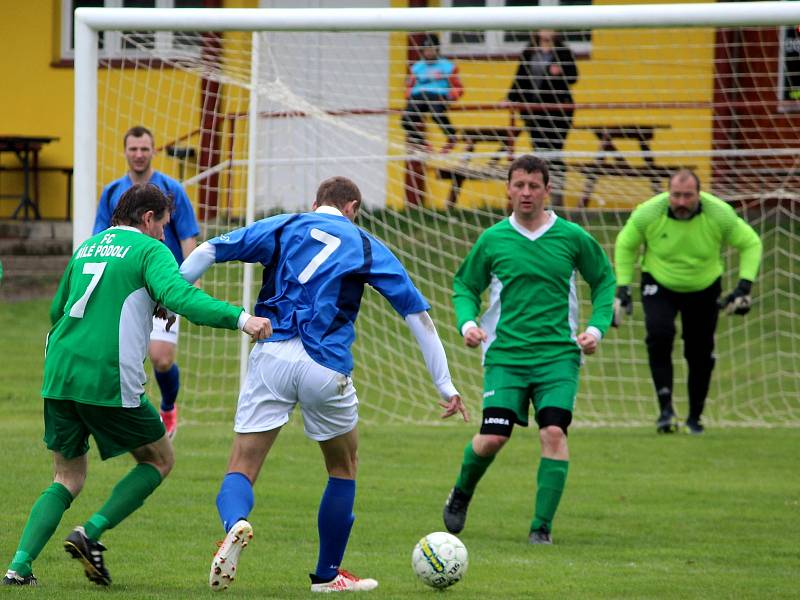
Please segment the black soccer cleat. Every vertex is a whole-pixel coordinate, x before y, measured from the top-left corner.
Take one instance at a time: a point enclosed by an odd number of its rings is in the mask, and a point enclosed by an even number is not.
[[[528,540],[529,544],[538,545],[552,545],[553,543],[551,535],[547,530],[543,529],[538,529],[530,532]]]
[[[1,584],[9,586],[36,586],[39,582],[32,573],[26,576],[21,576],[12,570],[8,570],[2,580]]]
[[[656,422],[658,433],[674,433],[678,431],[678,421],[673,409],[670,407],[661,411],[660,415]]]
[[[704,426],[700,423],[699,419],[697,420],[690,419],[686,421],[686,426],[688,433],[695,435],[704,434]]]
[[[98,541],[91,541],[86,535],[83,526],[77,526],[69,535],[64,542],[65,551],[73,558],[81,561],[84,567],[84,571],[87,578],[98,585],[107,586],[111,585],[111,579],[109,573],[104,564],[102,553],[107,550],[105,546]]]
[[[446,529],[453,534],[457,534],[462,531],[465,525],[468,507],[471,497],[456,487],[451,490],[444,507],[443,514],[443,518]]]

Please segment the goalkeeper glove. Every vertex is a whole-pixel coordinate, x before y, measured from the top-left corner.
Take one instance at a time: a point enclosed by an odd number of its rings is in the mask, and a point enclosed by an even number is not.
[[[614,302],[614,311],[613,315],[612,326],[619,327],[622,323],[624,319],[624,315],[630,316],[633,311],[633,303],[629,286],[619,286],[616,292],[616,296]]]
[[[728,294],[726,297],[718,299],[718,305],[720,309],[724,309],[727,314],[734,314],[743,315],[750,311],[751,305],[751,298],[750,293],[753,282],[743,279],[741,279],[732,293]]]

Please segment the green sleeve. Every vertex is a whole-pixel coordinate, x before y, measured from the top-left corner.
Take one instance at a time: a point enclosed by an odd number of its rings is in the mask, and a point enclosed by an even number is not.
[[[637,225],[635,218],[636,212],[635,210],[616,238],[614,256],[617,284],[621,286],[627,286],[631,284],[633,280],[636,261],[638,256],[639,250],[644,240],[643,233]]]
[[[69,296],[69,283],[74,262],[70,260],[61,279],[57,290],[50,307],[50,320],[52,326],[63,316],[65,306]]]
[[[759,269],[762,252],[762,242],[753,228],[742,219],[737,217],[735,225],[732,228],[728,238],[729,243],[738,250],[740,256],[739,269],[739,278],[754,282]]]
[[[237,329],[239,316],[244,310],[214,298],[187,282],[181,277],[178,265],[168,248],[162,244],[155,245],[145,256],[144,272],[146,285],[151,296],[155,301],[173,311],[184,316],[195,324],[230,329]]]
[[[612,268],[606,253],[595,239],[585,231],[581,231],[579,246],[580,250],[577,259],[577,267],[582,276],[587,282],[591,288],[592,313],[587,325],[595,327],[604,335],[610,326],[612,321],[616,282]]]
[[[462,263],[454,277],[453,288],[453,302],[457,324],[457,328],[459,332],[464,324],[472,320],[477,320],[481,304],[481,295],[490,283],[491,272],[491,266],[484,249],[483,236],[481,236]]]

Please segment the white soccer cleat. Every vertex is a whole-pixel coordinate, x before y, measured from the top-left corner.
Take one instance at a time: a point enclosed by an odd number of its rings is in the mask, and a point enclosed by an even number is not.
[[[245,520],[240,520],[231,528],[214,556],[211,567],[209,578],[209,584],[212,590],[219,591],[226,590],[235,578],[238,561],[242,550],[247,546],[253,536],[252,526]]]
[[[340,568],[337,575],[332,581],[323,583],[311,584],[311,592],[327,593],[338,592],[348,592],[369,591],[378,587],[378,583],[376,580],[369,578],[362,579]]]

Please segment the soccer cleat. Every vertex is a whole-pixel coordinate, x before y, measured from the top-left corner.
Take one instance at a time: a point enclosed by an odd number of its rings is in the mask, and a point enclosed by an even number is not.
[[[35,586],[39,583],[36,578],[32,573],[26,576],[21,576],[12,570],[8,570],[2,580],[2,585],[15,586]]]
[[[248,521],[239,519],[229,531],[214,556],[211,567],[209,578],[209,584],[212,590],[219,591],[226,590],[234,580],[240,553],[248,544],[253,537],[252,527]]]
[[[674,433],[678,431],[678,421],[673,409],[670,407],[662,410],[660,415],[656,422],[658,433]]]
[[[64,545],[65,551],[75,559],[80,560],[84,567],[84,571],[87,578],[91,581],[99,585],[107,586],[111,584],[111,579],[109,573],[104,564],[102,553],[107,550],[105,546],[98,541],[92,541],[86,535],[83,526],[76,526],[65,540]]]
[[[528,540],[529,544],[544,545],[552,545],[553,543],[551,535],[549,532],[543,529],[538,529],[540,530],[531,531]]]
[[[160,413],[161,419],[165,426],[167,434],[170,439],[174,439],[177,430],[178,416],[178,409],[176,404],[173,409],[169,411],[165,411],[161,410]]]
[[[343,569],[339,569],[336,577],[330,581],[311,584],[311,591],[321,593],[370,591],[378,587],[378,583],[375,579],[367,578],[362,579]],[[313,583],[314,577],[312,574],[312,581]]]
[[[691,434],[698,435],[704,433],[704,426],[697,420],[686,420],[686,425],[687,431]]]
[[[443,518],[446,529],[453,534],[458,534],[464,529],[467,514],[467,510],[471,497],[456,487],[451,490],[444,507],[443,514]]]

